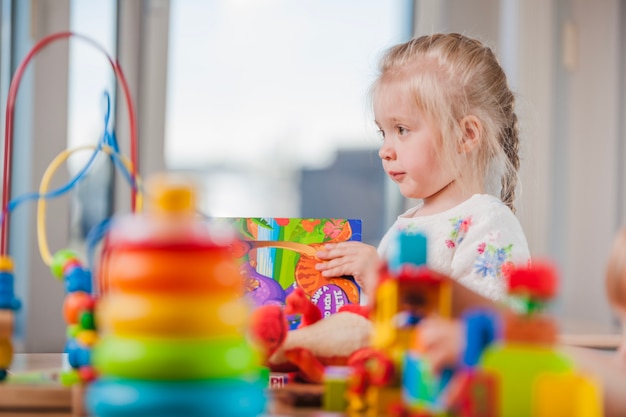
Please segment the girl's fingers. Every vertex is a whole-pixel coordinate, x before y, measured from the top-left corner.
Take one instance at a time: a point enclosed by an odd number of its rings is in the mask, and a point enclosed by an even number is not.
[[[350,270],[350,269],[344,266],[340,265],[341,266],[329,266],[324,269],[317,269],[320,270],[323,276],[328,277],[336,277],[344,275],[351,275]]]
[[[324,249],[317,252],[316,255],[319,259],[325,260],[329,260],[342,256],[342,253],[334,247],[329,248],[325,247]]]

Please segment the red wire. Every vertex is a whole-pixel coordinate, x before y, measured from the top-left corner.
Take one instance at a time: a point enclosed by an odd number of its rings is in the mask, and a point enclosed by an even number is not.
[[[5,214],[2,219],[0,242],[0,254],[6,255],[8,250],[7,239],[9,227],[9,212],[8,207],[10,195],[13,130],[13,119],[15,103],[19,84],[30,61],[37,53],[51,43],[61,39],[66,39],[72,36],[83,40],[90,44],[103,53],[109,61],[122,88],[129,114],[130,142],[130,157],[133,166],[130,173],[133,178],[138,170],[137,148],[138,143],[137,136],[136,115],[127,81],[118,62],[113,60],[102,46],[93,40],[85,36],[71,32],[58,32],[45,37],[35,44],[17,68],[10,85],[7,100],[5,127],[4,158],[2,206]],[[131,195],[131,209],[135,211],[136,188],[132,186]]]

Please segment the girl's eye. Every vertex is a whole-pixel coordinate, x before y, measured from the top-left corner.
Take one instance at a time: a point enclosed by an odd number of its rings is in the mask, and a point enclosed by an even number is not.
[[[404,127],[402,126],[398,126],[397,129],[399,135],[403,135],[407,133],[409,131]]]
[[[378,129],[377,133],[381,139],[384,139],[385,138],[385,134],[383,130],[382,129]]]

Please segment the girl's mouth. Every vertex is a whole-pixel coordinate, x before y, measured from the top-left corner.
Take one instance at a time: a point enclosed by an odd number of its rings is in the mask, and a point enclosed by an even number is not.
[[[387,173],[391,179],[395,181],[398,181],[402,179],[405,175],[405,173],[403,172],[399,172],[391,171]]]

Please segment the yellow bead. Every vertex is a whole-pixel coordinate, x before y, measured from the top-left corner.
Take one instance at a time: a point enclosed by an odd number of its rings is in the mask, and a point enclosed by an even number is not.
[[[196,190],[194,186],[188,179],[175,176],[170,174],[166,176],[157,176],[148,181],[147,187],[153,211],[161,213],[193,213],[196,208]]]
[[[1,257],[0,255],[0,272],[13,272],[13,263],[12,258],[6,255],[2,255]]]
[[[76,339],[80,344],[87,347],[91,347],[92,346],[96,343],[97,339],[97,335],[96,331],[92,330],[82,330],[77,334]]]

